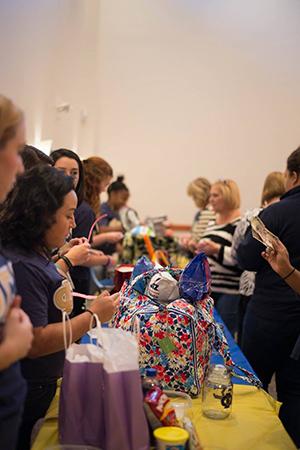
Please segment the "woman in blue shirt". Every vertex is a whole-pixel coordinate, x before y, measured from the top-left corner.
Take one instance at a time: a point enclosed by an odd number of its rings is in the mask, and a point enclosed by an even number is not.
[[[56,391],[56,380],[62,376],[64,357],[64,336],[62,320],[62,311],[72,313],[73,300],[67,280],[59,273],[51,259],[51,251],[62,246],[70,231],[75,226],[74,213],[77,206],[77,198],[73,188],[73,180],[54,168],[46,166],[37,166],[19,177],[12,192],[8,196],[0,215],[0,231],[5,252],[13,262],[17,291],[22,297],[22,307],[32,321],[34,337],[29,355],[21,363],[23,375],[28,382],[28,391],[19,434],[18,450],[28,450],[30,446],[30,438],[33,425],[40,418],[44,416]],[[90,326],[91,313],[96,313],[102,322],[109,321],[117,306],[117,298],[105,293],[92,302],[89,310],[70,320],[73,341],[80,339],[88,330]]]
[[[240,266],[244,269],[257,272],[255,290],[248,306],[243,329],[242,349],[263,384],[266,390],[274,373],[278,399],[282,404],[280,411],[280,417],[285,427],[299,448],[300,446],[300,360],[290,357],[300,334],[300,297],[287,283],[294,274],[288,273],[276,274],[261,255],[265,249],[263,245],[252,237],[250,229],[237,251],[237,257]],[[289,156],[287,161],[286,178],[286,193],[282,196],[280,201],[269,206],[261,212],[260,217],[268,229],[276,235],[289,250],[291,263],[293,268],[300,269],[300,241],[299,237],[300,223],[300,147]]]
[[[21,374],[18,360],[26,356],[30,348],[32,339],[32,326],[26,313],[20,309],[20,300],[16,296],[14,276],[11,263],[3,254],[0,245],[0,447],[6,450],[14,450],[21,418],[26,391],[26,384]],[[22,171],[23,167],[20,155],[25,143],[25,133],[23,113],[14,105],[12,101],[0,95],[0,202],[2,203],[15,182],[16,175]]]

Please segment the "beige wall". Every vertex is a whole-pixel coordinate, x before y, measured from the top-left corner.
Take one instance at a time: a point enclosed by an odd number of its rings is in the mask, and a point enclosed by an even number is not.
[[[82,147],[82,153],[86,155],[96,147],[96,133],[98,126],[98,110],[99,98],[97,89],[98,71],[99,0],[2,0],[0,4],[0,53],[1,61],[0,80],[1,92],[12,97],[24,108],[27,118],[28,141],[33,144],[41,140],[52,139],[54,148],[61,146]],[[71,106],[70,111],[58,113],[55,106],[68,102]],[[85,122],[81,120],[81,111],[87,111],[88,116]]]
[[[270,171],[283,169],[287,155],[300,144],[299,114],[300,94],[300,63],[299,59],[300,37],[300,4],[298,0],[254,0],[247,2],[236,0],[59,0],[8,0],[0,5],[1,92],[14,97],[27,111],[30,141],[40,132],[40,139],[53,139],[54,145],[78,147],[82,156],[97,153],[107,158],[118,173],[125,173],[132,195],[131,203],[142,215],[167,213],[172,221],[185,223],[191,221],[194,211],[192,203],[185,193],[187,182],[198,176],[207,176],[210,180],[233,177],[241,187],[244,209],[257,205],[264,176]],[[72,105],[70,113],[56,113],[55,105],[64,100]],[[80,120],[80,110],[86,110],[88,114],[85,123]]]

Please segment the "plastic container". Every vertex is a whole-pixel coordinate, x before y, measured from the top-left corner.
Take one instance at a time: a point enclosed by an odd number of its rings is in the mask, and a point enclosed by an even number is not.
[[[232,385],[231,376],[229,372],[225,366],[220,364],[211,365],[204,383],[202,395],[202,410],[204,415],[213,419],[223,419],[229,416],[231,411],[233,387]]]
[[[143,390],[144,394],[146,393],[154,387],[157,386],[159,386],[159,382],[157,379],[157,373],[156,369],[152,368],[147,368],[145,373],[145,377],[143,378],[142,385]]]
[[[187,442],[189,438],[189,433],[185,430],[181,428],[177,427],[160,427],[155,430],[153,434],[156,440],[156,450],[185,450]]]
[[[189,395],[182,392],[179,392],[171,390],[165,390],[164,388],[164,392],[168,397],[171,401],[171,403],[175,410],[177,419],[181,422],[184,417],[187,417],[192,418],[192,400],[190,396]]]

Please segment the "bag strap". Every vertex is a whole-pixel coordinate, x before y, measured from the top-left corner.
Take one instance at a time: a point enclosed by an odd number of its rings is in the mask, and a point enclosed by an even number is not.
[[[94,321],[96,323],[96,327],[99,332],[99,333],[96,339],[97,343],[97,347],[98,346],[104,349],[102,335],[102,328],[100,320],[98,316],[94,313],[95,314],[91,315],[89,331],[91,331],[93,328]],[[90,343],[93,343],[91,335],[89,335],[90,337]]]
[[[62,322],[63,326],[63,332],[64,344],[65,350],[72,344],[73,340],[72,333],[72,329],[71,320],[69,317],[69,316],[66,311],[63,311],[62,314],[62,318],[63,318]],[[67,331],[66,329],[67,325],[66,325],[68,322],[69,330],[69,344],[67,341]]]
[[[213,322],[214,330],[215,330],[214,349],[223,357],[225,365],[232,375],[257,387],[260,388],[262,387],[262,383],[257,377],[257,376],[246,369],[236,364],[232,359],[230,352],[229,346],[227,340],[221,327],[217,322]],[[244,374],[245,375],[241,375],[236,372],[236,368]]]

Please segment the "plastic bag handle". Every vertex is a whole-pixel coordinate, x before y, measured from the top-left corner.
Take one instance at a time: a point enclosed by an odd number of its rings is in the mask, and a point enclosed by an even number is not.
[[[96,324],[96,327],[99,331],[99,337],[97,337],[97,346],[104,348],[103,346],[102,333],[102,329],[101,322],[98,316],[94,313],[91,315],[89,331],[91,331],[93,328],[93,324],[95,320]],[[92,343],[92,338],[90,335],[90,343]]]
[[[65,310],[62,312],[63,322],[63,334],[65,351],[71,345],[73,341],[72,330],[71,320]],[[69,329],[69,346],[67,340],[67,335],[66,324],[68,321]]]

